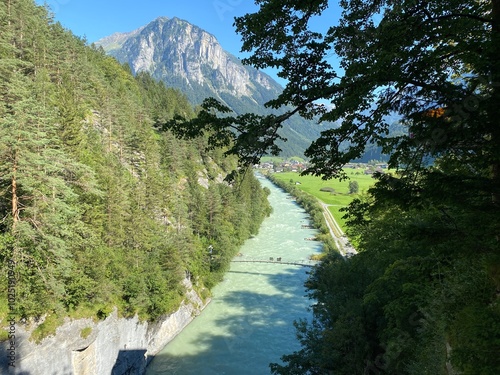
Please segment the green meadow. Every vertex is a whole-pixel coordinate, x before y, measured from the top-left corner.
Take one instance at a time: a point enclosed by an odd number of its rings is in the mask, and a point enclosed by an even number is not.
[[[326,204],[331,205],[329,208],[334,217],[343,230],[345,230],[345,220],[342,219],[345,213],[339,211],[340,209],[347,206],[354,198],[368,190],[375,182],[371,175],[365,175],[363,169],[354,169],[346,168],[345,170],[350,179],[342,181],[336,180],[323,181],[320,177],[310,176],[302,176],[297,172],[289,172],[275,173],[273,176],[280,180],[293,183],[303,191],[316,197]],[[357,181],[359,185],[359,190],[358,194],[349,194],[349,181]],[[322,188],[333,188],[334,192],[321,191]]]

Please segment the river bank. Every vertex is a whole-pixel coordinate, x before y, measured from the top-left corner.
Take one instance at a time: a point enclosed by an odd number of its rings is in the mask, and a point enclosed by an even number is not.
[[[266,179],[261,178],[261,184],[270,190],[269,200],[273,209],[271,215],[264,220],[257,235],[246,241],[240,250],[240,254],[231,265],[229,272],[225,276],[223,282],[215,287],[210,305],[154,358],[147,369],[147,375],[170,375],[174,374],[191,375],[216,375],[225,374],[252,375],[270,373],[269,364],[279,362],[282,355],[300,349],[300,345],[296,338],[294,322],[303,319],[310,320],[308,308],[311,302],[305,295],[305,283],[309,276],[311,255],[320,254],[322,246],[321,242],[308,240],[319,233],[311,227],[308,214],[285,192]]]
[[[118,317],[116,310],[111,313],[106,319],[95,323],[92,319],[67,320],[62,326],[58,327],[55,335],[46,338],[38,345],[29,340],[32,328],[28,329],[22,326],[18,326],[16,332],[17,347],[16,356],[16,368],[9,368],[7,364],[3,362],[6,357],[6,343],[2,343],[0,369],[2,374],[37,375],[48,374],[52,375],[127,374],[140,375],[144,373],[148,363],[161,349],[184,329],[205,307],[210,301],[203,301],[194,290],[189,279],[185,279],[183,283],[187,291],[185,299],[177,311],[152,323],[140,321],[137,316],[128,319]]]
[[[29,341],[30,332],[19,325],[17,334],[18,338],[17,367],[11,374],[35,375],[44,374],[84,375],[89,374],[142,374],[146,371],[153,374],[175,374],[171,369],[182,369],[176,373],[187,374],[219,374],[223,371],[242,374],[241,370],[236,371],[243,365],[248,374],[265,373],[270,362],[277,362],[282,354],[298,348],[292,321],[307,317],[308,299],[304,297],[304,283],[308,276],[307,267],[287,264],[306,262],[312,254],[321,252],[321,242],[306,240],[317,235],[317,231],[309,228],[308,215],[289,195],[266,180],[261,180],[261,184],[272,187],[273,216],[266,219],[258,235],[247,241],[241,249],[241,260],[280,258],[283,262],[271,264],[249,263],[234,263],[222,283],[214,289],[214,300],[198,319],[194,319],[206,306],[192,288],[189,280],[184,280],[188,295],[178,311],[153,323],[142,322],[136,317],[131,319],[119,318],[116,311],[100,322],[87,319],[68,321],[58,328],[55,336],[47,337],[38,345]],[[152,357],[159,367],[145,369]],[[180,344],[181,348],[173,356],[168,351]],[[185,334],[194,335],[195,339],[187,340]],[[2,373],[9,373],[6,367],[0,367]],[[185,368],[185,364],[194,365],[194,369]],[[235,366],[230,369],[221,369],[221,366]],[[208,323],[204,315],[208,316],[212,323]],[[167,344],[167,355],[162,349]]]
[[[357,253],[349,241],[347,237],[329,210],[327,205],[319,199],[301,190],[295,185],[280,179],[275,178],[272,174],[266,174],[267,179],[280,188],[295,198],[297,202],[309,215],[314,227],[321,233],[317,236],[317,240],[321,241],[324,245],[324,252],[333,251],[340,253],[343,257],[349,257]]]

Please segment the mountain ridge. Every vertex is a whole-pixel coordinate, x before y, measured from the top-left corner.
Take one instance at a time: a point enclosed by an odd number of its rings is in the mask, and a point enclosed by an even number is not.
[[[272,91],[272,95],[277,95],[283,88],[266,74],[250,67],[243,65],[238,58],[224,50],[214,35],[185,20],[178,18],[159,17],[146,25],[127,33],[115,33],[96,42],[97,46],[102,46],[107,53],[117,58],[120,62],[129,64],[134,74],[143,71],[147,71],[154,77],[174,87],[179,86],[195,105],[200,104],[205,97],[203,91],[208,91],[213,96],[224,102],[221,94],[228,93],[238,98],[245,96],[250,98],[260,105],[264,104],[263,100],[267,100],[268,95],[262,100],[257,100],[254,96],[264,89]],[[189,91],[200,90],[199,86],[204,87],[199,94]],[[184,81],[184,85],[179,84],[178,78]]]
[[[277,97],[284,88],[267,74],[247,65],[243,65],[237,57],[224,50],[214,35],[180,18],[159,17],[146,25],[127,33],[116,33],[94,43],[122,63],[128,63],[134,75],[144,70],[156,79],[164,82],[167,86],[176,88],[183,92],[193,105],[199,105],[205,98],[214,97],[229,107],[237,114],[241,114],[250,112],[265,115],[273,113],[284,113],[264,107],[265,103]],[[326,126],[294,116],[283,127],[281,135],[289,141],[279,144],[283,156],[303,156],[304,151]]]

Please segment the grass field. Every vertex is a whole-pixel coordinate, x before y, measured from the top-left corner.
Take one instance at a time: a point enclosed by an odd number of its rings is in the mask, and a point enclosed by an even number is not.
[[[296,186],[303,191],[316,197],[326,204],[331,205],[329,208],[336,220],[343,230],[345,230],[345,222],[342,218],[345,213],[338,211],[343,207],[347,206],[358,194],[349,195],[349,180],[345,181],[332,180],[324,181],[320,177],[308,176],[301,176],[296,172],[274,173],[274,176],[278,179],[284,181],[301,184]],[[359,194],[361,194],[374,184],[375,180],[369,175],[364,175],[362,169],[345,169],[346,173],[352,181],[357,181],[359,185]],[[324,187],[334,188],[334,193],[320,191]]]

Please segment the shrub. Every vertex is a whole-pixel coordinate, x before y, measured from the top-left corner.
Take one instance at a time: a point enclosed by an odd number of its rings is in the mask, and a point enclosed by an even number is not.
[[[84,339],[86,339],[92,332],[92,327],[85,327],[87,328],[83,328],[80,332],[80,336]]]

